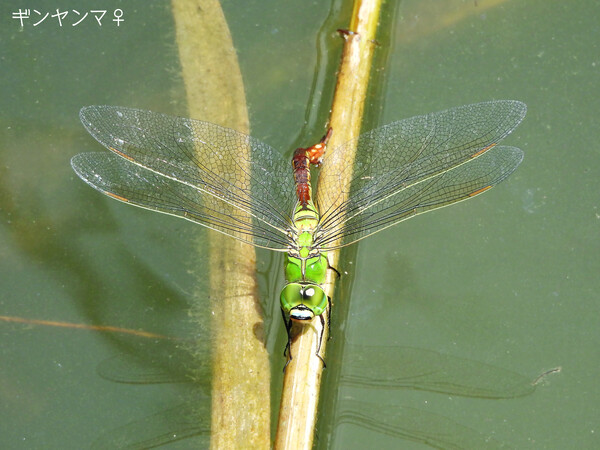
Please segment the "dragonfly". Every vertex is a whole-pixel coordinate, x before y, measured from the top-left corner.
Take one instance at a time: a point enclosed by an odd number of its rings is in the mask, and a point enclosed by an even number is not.
[[[353,140],[325,153],[329,133],[315,146],[295,150],[292,161],[256,138],[212,123],[142,110],[112,106],[89,106],[81,109],[80,118],[87,131],[110,152],[81,153],[72,158],[71,164],[77,175],[90,186],[119,201],[189,220],[254,246],[284,253],[285,284],[280,295],[280,304],[289,339],[292,322],[305,323],[322,315],[332,305],[323,288],[329,266],[327,253],[354,243],[411,217],[479,195],[507,178],[523,160],[521,149],[497,144],[515,129],[526,115],[526,104],[512,100],[498,100],[463,106],[397,121],[362,134]],[[310,180],[311,167],[321,165],[315,197]],[[347,151],[356,146],[356,158],[353,164],[347,164]],[[323,170],[328,165],[335,165],[339,170]]]

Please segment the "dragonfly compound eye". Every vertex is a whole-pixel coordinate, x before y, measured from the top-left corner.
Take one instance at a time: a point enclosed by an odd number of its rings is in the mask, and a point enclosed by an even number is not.
[[[317,285],[309,285],[304,287],[303,294],[303,304],[309,308],[316,315],[321,315],[325,310],[327,306],[328,302],[327,297],[325,293],[321,287]]]
[[[315,284],[288,283],[283,289],[281,293],[280,300],[283,311],[290,314],[293,318],[296,312],[304,311],[303,318],[309,310],[311,317],[321,315],[326,309],[328,302],[326,294],[321,287]]]

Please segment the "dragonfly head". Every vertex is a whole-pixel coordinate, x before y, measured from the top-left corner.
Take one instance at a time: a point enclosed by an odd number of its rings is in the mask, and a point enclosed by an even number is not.
[[[302,283],[288,283],[283,289],[281,293],[281,307],[284,312],[291,320],[298,321],[307,321],[312,319],[313,317],[321,315],[327,307],[328,303],[328,298],[324,291],[319,285]]]

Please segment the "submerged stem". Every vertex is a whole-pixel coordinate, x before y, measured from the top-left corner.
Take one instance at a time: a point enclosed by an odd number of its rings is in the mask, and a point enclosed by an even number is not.
[[[270,448],[270,368],[262,330],[263,324],[254,275],[256,258],[254,248],[216,232],[210,232],[208,253],[210,274],[210,289],[210,306],[207,301],[192,308],[191,314],[201,327],[210,317],[212,333],[212,351],[213,367],[212,392],[211,448]],[[248,133],[248,118],[242,78],[232,40],[218,0],[172,1],[182,73],[185,85],[190,116]],[[237,161],[228,161],[232,174],[238,178],[244,176]],[[249,155],[240,154],[240,160],[250,160]],[[207,251],[198,249],[199,254]]]

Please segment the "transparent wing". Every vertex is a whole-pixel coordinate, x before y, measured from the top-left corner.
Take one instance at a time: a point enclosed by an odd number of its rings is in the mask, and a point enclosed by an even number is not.
[[[522,120],[526,111],[526,105],[517,101],[494,101],[464,106],[395,122],[359,136],[356,142],[344,145],[325,155],[324,165],[342,162],[347,146],[357,145],[357,159],[354,167],[347,165],[337,174],[326,171],[327,175],[319,178],[317,202],[321,212],[320,230],[317,244],[326,250],[349,244],[415,215],[470,198],[500,182],[514,171],[523,158],[521,150],[510,147],[497,147],[496,143],[510,133]],[[349,170],[353,173],[351,177],[345,176]],[[346,196],[345,202],[338,201]],[[343,237],[343,242],[335,242]]]
[[[199,190],[136,165],[114,154],[105,153],[81,153],[72,158],[71,164],[78,176],[95,189],[118,200],[140,207],[184,218],[257,246],[283,251],[287,249],[288,240],[285,234],[214,196],[208,195]]]
[[[291,223],[290,215],[296,202],[291,164],[269,146],[247,135],[209,123],[140,110],[109,106],[91,106],[81,109],[80,116],[83,124],[93,137],[116,154],[80,154],[73,158],[72,165],[77,174],[94,188],[117,199],[145,208],[186,218],[251,244],[275,250],[286,250],[288,242],[287,232]]]

